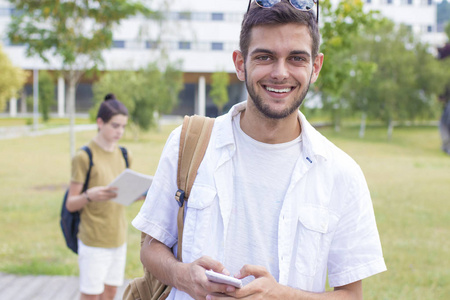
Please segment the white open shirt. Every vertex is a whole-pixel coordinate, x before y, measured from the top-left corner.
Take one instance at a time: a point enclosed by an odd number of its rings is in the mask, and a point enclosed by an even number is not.
[[[341,286],[357,281],[386,270],[369,191],[363,174],[359,166],[347,155],[331,143],[311,126],[303,115],[299,112],[302,129],[302,158],[297,159],[292,178],[279,217],[278,248],[279,274],[279,283],[302,290],[314,292],[324,292],[327,272],[330,286]],[[229,113],[216,119],[208,148],[200,167],[188,201],[183,236],[183,261],[189,263],[206,254],[223,263],[224,247],[229,246],[239,249],[234,245],[224,245],[230,218],[233,192],[233,168],[232,159],[235,149],[232,125],[232,117],[245,109],[246,101],[234,106]],[[174,198],[177,187],[176,181],[179,140],[181,128],[177,127],[169,137],[162,154],[159,165],[146,199],[139,213],[131,223],[139,230],[148,234],[170,247],[177,246],[177,221],[178,205]],[[192,299],[189,295],[173,288],[168,299]]]

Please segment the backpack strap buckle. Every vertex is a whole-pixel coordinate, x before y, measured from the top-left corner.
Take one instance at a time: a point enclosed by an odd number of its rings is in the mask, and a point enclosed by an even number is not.
[[[184,203],[185,199],[185,191],[184,191],[180,189],[178,189],[175,195],[175,198],[179,206],[182,207]]]

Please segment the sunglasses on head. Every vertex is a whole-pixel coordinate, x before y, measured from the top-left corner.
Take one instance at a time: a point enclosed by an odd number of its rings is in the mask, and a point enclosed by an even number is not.
[[[289,0],[290,4],[296,9],[303,11],[308,11],[312,9],[316,3],[317,5],[316,21],[318,22],[319,14],[319,0]],[[255,1],[257,5],[263,8],[270,8],[274,6],[276,4],[282,1],[283,0],[254,0]],[[248,7],[247,12],[249,11],[252,0],[249,0],[249,4]]]

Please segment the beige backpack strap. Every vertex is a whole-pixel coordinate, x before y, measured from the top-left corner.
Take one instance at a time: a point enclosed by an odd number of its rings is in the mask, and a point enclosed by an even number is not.
[[[195,115],[193,117],[185,116],[180,137],[180,143],[178,165],[177,180],[178,190],[175,195],[175,198],[180,206],[177,219],[178,231],[178,259],[182,262],[182,242],[184,223],[184,209],[186,201],[187,201],[199,167],[207,148],[214,123],[214,119]]]

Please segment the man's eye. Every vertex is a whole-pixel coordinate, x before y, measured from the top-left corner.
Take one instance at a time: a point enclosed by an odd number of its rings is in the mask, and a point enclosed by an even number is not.
[[[270,59],[271,58],[267,55],[264,55],[256,57],[256,59],[262,61],[266,61]]]
[[[292,60],[297,62],[306,61],[303,57],[296,56],[291,58]]]

